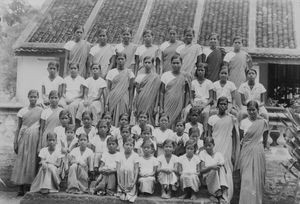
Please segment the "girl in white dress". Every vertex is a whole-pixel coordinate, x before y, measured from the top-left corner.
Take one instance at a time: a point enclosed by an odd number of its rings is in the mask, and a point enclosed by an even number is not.
[[[97,133],[97,129],[92,125],[93,121],[93,113],[89,111],[84,111],[82,114],[82,121],[83,125],[76,130],[76,135],[84,134],[88,135],[88,142],[90,143],[96,135]]]
[[[177,145],[176,145],[174,153],[176,156],[180,156],[184,154],[185,154],[185,144],[189,139],[189,134],[184,131],[185,129],[185,122],[182,120],[180,120],[176,122],[175,131],[175,136]]]

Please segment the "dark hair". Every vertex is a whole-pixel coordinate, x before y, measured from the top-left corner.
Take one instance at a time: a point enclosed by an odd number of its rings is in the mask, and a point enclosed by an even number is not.
[[[76,67],[79,71],[79,63],[70,62],[72,63],[69,64],[69,68],[74,67]]]
[[[67,116],[69,119],[69,124],[72,124],[72,117],[71,113],[67,110],[63,109],[65,110],[60,111],[59,115],[59,119],[61,119],[63,116]]]
[[[190,139],[186,142],[185,147],[186,148],[189,146],[193,146],[194,148],[194,152],[196,152],[198,148],[197,143],[197,142],[191,139]]]
[[[163,147],[167,144],[172,144],[173,148],[177,147],[176,146],[176,142],[170,139],[166,139],[163,143]]]
[[[227,65],[222,65],[219,71],[219,73],[224,70],[226,69],[229,75],[229,66]]]
[[[122,52],[117,52],[116,54],[116,58],[121,57],[125,57],[123,58],[127,59],[127,57],[126,53]]]
[[[139,119],[140,115],[146,115],[147,119],[149,119],[149,114],[145,111],[141,110],[143,111],[141,111],[138,113],[138,117]]]
[[[253,106],[254,107],[258,110],[259,110],[259,106],[257,101],[253,100],[250,100],[247,104],[247,108],[249,108]]]
[[[143,38],[146,34],[150,34],[153,38],[153,34],[152,30],[148,29],[143,31],[143,36],[142,34]]]
[[[75,33],[77,30],[82,29],[83,33],[84,31],[84,27],[81,25],[75,25],[73,29],[73,33]]]
[[[243,44],[243,38],[240,36],[235,36],[233,39],[232,43],[233,41],[233,43],[237,40],[241,40]]]
[[[161,113],[159,116],[159,120],[164,117],[165,117],[169,120],[167,121],[170,121],[169,116],[165,113]]]
[[[200,131],[198,127],[191,127],[189,130],[189,136],[190,136],[195,132],[197,132],[199,135],[200,137]]]
[[[118,141],[117,137],[111,136],[109,137],[108,137],[106,142],[107,144],[111,142],[113,142],[117,144],[118,146]]]
[[[255,72],[256,76],[257,75],[257,71],[255,69],[251,68],[250,68],[246,70],[246,75],[251,71]]]
[[[212,137],[208,136],[209,137],[205,137],[204,140],[203,144],[206,145],[211,143],[211,144],[215,145],[214,139]]]
[[[144,131],[150,130],[150,131],[152,135],[152,130],[151,126],[147,125],[144,125],[146,126],[142,128],[141,133],[146,132]]]
[[[205,72],[205,76],[206,76],[208,67],[208,64],[206,63],[196,63],[196,69],[194,75],[197,79],[198,77],[197,70],[201,68],[204,68]]]
[[[99,28],[98,34],[105,33],[106,36],[108,31],[106,28],[101,28],[100,30]]]
[[[130,121],[130,115],[127,113],[122,113],[119,117],[119,122],[123,117],[127,117],[128,121]]]
[[[58,72],[59,67],[59,63],[55,61],[51,61],[48,63],[48,67],[53,66],[55,66]]]
[[[191,122],[190,121],[191,116],[196,114],[198,117],[201,115],[202,109],[198,107],[194,106],[196,107],[192,107],[189,111],[187,119],[187,122]]]
[[[190,32],[194,35],[193,36],[195,35],[195,30],[194,32],[193,28],[189,27],[183,30],[185,31],[183,32],[184,34],[185,35]]]
[[[227,104],[229,103],[228,98],[224,96],[221,96],[217,101],[217,107],[218,107],[220,103],[225,101]]]
[[[213,36],[216,36],[217,40],[219,40],[219,34],[213,32],[213,33],[210,34],[208,39],[209,39]]]
[[[151,60],[152,65],[154,62],[154,58],[149,56],[145,56],[147,57],[144,57],[143,62],[145,62],[147,60]]]
[[[182,123],[185,128],[185,121],[183,120],[177,120],[175,123],[175,127],[176,127],[178,123]]]
[[[151,149],[154,150],[155,149],[154,146],[153,142],[148,138],[146,139],[144,139],[142,144],[141,147],[144,147],[146,145],[150,145]]]
[[[54,132],[48,132],[46,136],[47,141],[49,137],[52,136],[54,136],[57,140],[57,134]]]
[[[124,129],[128,129],[131,134],[131,126],[129,125],[125,125],[122,127],[120,127],[120,132],[121,134]]]
[[[75,125],[73,125],[69,124],[69,125],[65,127],[65,132],[69,131],[73,131],[75,134]]]
[[[104,119],[100,119],[97,124],[96,127],[99,133],[99,128],[102,122],[103,123],[107,126],[108,131],[107,129],[107,135],[109,132],[109,128],[106,121]]]
[[[135,140],[131,137],[124,137],[123,140],[123,146],[126,142],[130,142],[134,145],[132,146],[135,146]]]
[[[96,63],[92,64],[91,69],[96,66],[101,70],[101,65],[99,64],[94,64]]]
[[[93,113],[90,111],[84,111],[82,114],[82,118],[83,120],[84,116],[88,116],[92,119],[90,120],[93,120]]]
[[[78,135],[78,140],[80,140],[80,138],[85,137],[86,137],[87,141],[88,139],[88,135],[84,133],[82,133]]]
[[[112,117],[112,113],[111,113],[108,111],[107,111],[103,113],[101,117],[103,119],[106,115],[110,115],[111,119]]]
[[[183,61],[180,55],[178,54],[174,54],[171,58],[171,62],[176,59],[179,59],[182,64],[182,62]]]
[[[38,90],[32,89],[30,90],[29,90],[28,94],[28,98],[31,94],[36,93],[39,98],[39,94]]]
[[[122,34],[126,32],[129,32],[132,36],[132,29],[126,26],[122,28],[121,33]]]
[[[48,97],[49,99],[53,96],[59,96],[58,91],[56,90],[51,90]]]

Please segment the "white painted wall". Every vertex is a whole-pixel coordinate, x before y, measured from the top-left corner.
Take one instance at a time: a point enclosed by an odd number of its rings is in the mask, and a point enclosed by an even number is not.
[[[41,80],[46,76],[48,76],[47,66],[49,62],[54,60],[58,61],[58,58],[54,57],[47,57],[27,56],[19,56],[17,60],[18,64],[17,71],[17,85],[16,89],[17,99],[21,104],[28,104],[27,94],[29,90],[33,89],[37,89],[40,93],[40,97],[41,95]]]

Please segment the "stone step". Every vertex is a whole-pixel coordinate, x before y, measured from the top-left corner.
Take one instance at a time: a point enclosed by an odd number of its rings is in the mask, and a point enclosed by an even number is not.
[[[86,203],[91,204],[124,204],[124,202],[119,199],[115,197],[109,196],[99,196],[84,194],[80,195],[63,193],[54,193],[46,195],[43,195],[39,193],[28,193],[21,199],[20,204],[54,204],[52,203],[59,204],[82,204]],[[137,204],[179,204],[184,203],[189,204],[187,203],[194,204],[216,204],[213,202],[207,198],[200,197],[196,200],[186,200],[177,198],[165,199],[156,196],[150,197],[138,197],[135,202]]]

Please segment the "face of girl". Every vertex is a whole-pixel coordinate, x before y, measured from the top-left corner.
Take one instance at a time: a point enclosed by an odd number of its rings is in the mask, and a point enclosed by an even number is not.
[[[49,75],[53,77],[56,76],[57,72],[57,70],[56,66],[51,64],[52,65],[48,66],[48,69],[47,67]]]
[[[79,139],[79,145],[81,149],[85,149],[87,145],[87,143],[88,141],[86,136],[81,136]]]
[[[198,141],[199,135],[199,133],[198,132],[194,132],[189,136],[190,138],[191,139],[195,141]]]
[[[38,98],[38,93],[36,92],[32,92],[34,93],[31,93],[28,97],[30,104],[31,105],[35,105],[39,97]]]
[[[106,135],[108,131],[108,127],[106,123],[102,122],[99,124],[98,130],[98,134],[101,136],[102,136]]]
[[[151,59],[146,59],[146,61],[145,59],[143,63],[144,65],[144,66],[147,71],[151,70],[151,69],[153,65]]]
[[[193,145],[189,145],[187,146],[186,147],[186,154],[188,158],[189,158],[193,157],[194,153],[195,150]]]
[[[75,32],[75,38],[76,40],[80,40],[82,36],[83,32],[84,31],[80,28],[81,29],[77,29]]]
[[[148,33],[143,36],[143,37],[145,44],[151,44],[152,42],[152,35]]]
[[[73,78],[77,77],[79,69],[78,71],[78,68],[75,66],[71,66],[70,69],[70,74],[72,78]]]
[[[218,40],[216,35],[212,35],[209,40],[209,45],[212,47],[216,47],[218,43]]]
[[[169,121],[167,117],[161,117],[159,121],[160,127],[160,128],[165,129],[169,126],[168,125]]]
[[[219,77],[221,81],[227,81],[228,77],[228,70],[226,69],[222,69],[219,74]]]
[[[176,125],[175,130],[177,133],[183,133],[185,128],[182,122],[178,122]]]
[[[55,95],[51,95],[49,98],[50,106],[52,107],[56,107],[58,104],[59,98],[57,94],[53,94]]]
[[[50,134],[52,135],[49,135],[47,139],[47,143],[48,147],[51,147],[49,148],[53,150],[54,148],[55,150],[55,146],[57,142],[57,140],[55,136],[56,135]]]
[[[119,123],[121,127],[122,126],[127,125],[129,122],[128,117],[126,116],[122,116],[120,119]]]
[[[92,72],[93,76],[99,76],[100,74],[100,69],[98,65],[94,65],[92,68]]]
[[[60,119],[61,124],[64,128],[66,126],[70,123],[70,119],[67,115],[63,115]]]
[[[234,50],[235,50],[239,51],[241,48],[243,44],[242,45],[242,40],[240,39],[236,39],[233,43]]]
[[[205,74],[205,68],[203,67],[197,67],[196,71],[198,76],[198,78],[204,78]]]
[[[198,119],[198,114],[194,113],[190,116],[190,120],[192,123],[196,123]]]
[[[214,146],[212,143],[207,143],[209,144],[205,144],[204,147],[207,152],[207,153],[212,155],[213,154],[213,150]]]
[[[115,153],[117,149],[117,145],[118,146],[116,142],[112,141],[111,141],[107,143],[107,146],[109,153]]]
[[[111,116],[107,114],[108,115],[105,115],[103,119],[106,121],[108,126],[111,124],[111,120],[112,120]]]
[[[141,136],[143,138],[149,138],[153,135],[152,134],[151,128],[147,127],[146,129],[142,131]]]
[[[192,42],[193,38],[194,37],[192,32],[187,32],[187,34],[186,32],[184,36],[185,42],[186,44],[190,44]]]
[[[82,117],[82,122],[85,127],[87,127],[91,126],[92,119],[91,118],[89,115],[84,115],[83,119]]]
[[[131,142],[127,142],[123,145],[125,153],[131,153],[134,147],[133,143]]]
[[[173,145],[170,143],[168,143],[164,145],[164,151],[166,155],[171,155],[173,153],[174,149]]]
[[[247,107],[247,111],[248,113],[250,118],[252,119],[256,119],[257,115],[258,115],[258,111],[255,106],[249,106],[251,107]]]
[[[76,133],[72,130],[67,130],[65,133],[66,137],[69,138],[73,138],[75,134]]]
[[[129,31],[124,31],[126,32],[123,32],[122,36],[123,42],[129,42],[131,38],[131,35]]]
[[[123,128],[121,134],[121,135],[123,138],[128,137],[129,137],[131,133],[130,132],[129,128]]]
[[[169,38],[171,42],[174,42],[176,40],[177,36],[177,34],[175,30],[170,30],[169,33]]]
[[[223,113],[228,109],[228,105],[227,101],[220,101],[220,103],[218,105],[219,112]]]
[[[124,56],[118,56],[117,61],[118,66],[119,68],[123,68],[126,60]]]
[[[173,59],[171,63],[173,71],[174,72],[179,73],[182,65],[181,60],[178,58],[174,58],[176,59]]]
[[[99,40],[100,44],[106,44],[107,40],[107,36],[105,32],[101,32],[99,35]]]
[[[253,70],[249,70],[247,74],[247,80],[251,81],[255,81],[255,79],[257,75],[256,74]]]
[[[149,144],[144,144],[142,147],[142,148],[144,155],[145,157],[146,155],[146,157],[151,155],[152,151],[151,145]]]
[[[141,125],[145,125],[146,124],[148,119],[146,114],[140,114],[139,117],[139,124]]]

